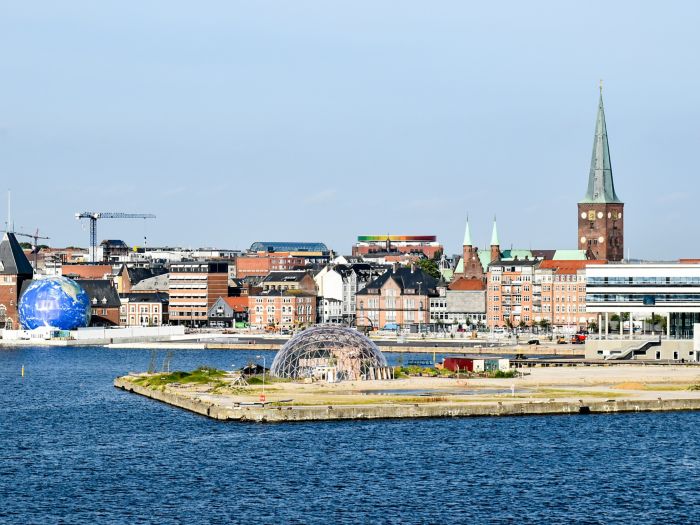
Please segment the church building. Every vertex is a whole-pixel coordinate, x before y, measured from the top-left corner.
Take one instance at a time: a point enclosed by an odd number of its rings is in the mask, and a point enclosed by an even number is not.
[[[589,177],[588,188],[585,196],[578,204],[578,246],[580,250],[585,250],[589,259],[593,259],[613,261],[622,261],[624,254],[623,203],[618,197],[615,190],[611,165],[602,95],[601,88]]]

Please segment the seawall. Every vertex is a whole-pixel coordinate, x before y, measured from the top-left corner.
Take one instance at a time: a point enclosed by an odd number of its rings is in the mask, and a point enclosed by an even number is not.
[[[295,406],[225,405],[195,396],[148,388],[134,384],[127,376],[115,379],[114,387],[137,394],[214,419],[244,422],[275,422],[371,419],[505,416],[594,414],[634,412],[700,410],[700,398],[676,399],[636,400],[632,399],[618,400],[569,402],[565,401],[508,401],[480,403],[447,402],[414,404],[410,403],[392,403],[372,405]]]

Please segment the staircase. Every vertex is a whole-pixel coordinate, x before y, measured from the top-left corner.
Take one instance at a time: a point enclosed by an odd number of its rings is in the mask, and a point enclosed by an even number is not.
[[[619,353],[612,354],[605,359],[608,360],[626,360],[633,359],[637,355],[645,354],[648,349],[654,346],[661,346],[661,335],[657,338],[637,341],[629,347],[625,348]]]

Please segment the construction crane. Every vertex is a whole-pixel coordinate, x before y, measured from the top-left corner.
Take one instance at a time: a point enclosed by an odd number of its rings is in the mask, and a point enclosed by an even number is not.
[[[34,257],[34,271],[36,272],[38,269],[38,259],[39,245],[38,243],[39,239],[46,240],[50,239],[50,237],[42,236],[39,235],[39,229],[37,228],[34,234],[23,233],[14,231],[13,233],[20,236],[27,237],[33,239],[33,249],[32,249]]]
[[[152,214],[122,213],[123,212],[101,212],[83,211],[85,212],[76,213],[75,216],[76,220],[83,219],[90,219],[90,238],[91,262],[95,264],[95,260],[97,241],[97,219],[149,219],[156,218],[156,216]]]

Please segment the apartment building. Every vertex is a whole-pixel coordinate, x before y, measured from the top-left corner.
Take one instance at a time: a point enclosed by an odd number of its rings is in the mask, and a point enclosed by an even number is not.
[[[498,327],[516,327],[522,324],[530,326],[534,323],[533,298],[533,292],[535,271],[540,261],[536,259],[530,259],[527,255],[523,260],[516,256],[511,260],[495,260],[488,265],[487,280],[487,324],[489,328]]]
[[[211,261],[207,262],[195,261],[171,263],[169,278],[169,316],[171,324],[181,324],[195,327],[204,326],[207,322],[207,313],[219,297],[226,297],[228,293],[228,261]]]
[[[430,323],[429,309],[430,298],[438,296],[437,288],[438,280],[412,265],[408,267],[393,267],[377,278],[367,284],[365,288],[357,293],[357,305],[356,326],[373,329],[389,327],[407,328],[412,329]]]
[[[257,328],[265,328],[269,327],[277,329],[281,328],[292,329],[312,325],[316,320],[316,298],[315,293],[307,293],[298,289],[288,290],[270,290],[248,297],[248,318],[251,326]]]
[[[552,328],[569,328],[575,330],[587,328],[590,323],[596,321],[598,315],[586,311],[586,266],[605,264],[603,260],[546,260],[541,262],[535,271],[535,279],[533,287],[533,304],[534,320],[537,324],[546,319]]]

